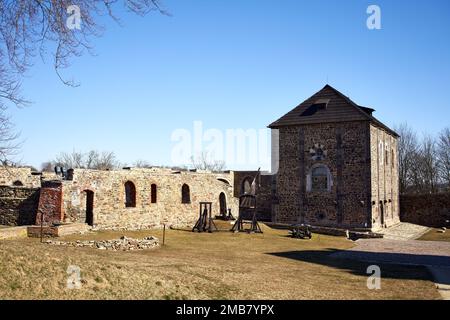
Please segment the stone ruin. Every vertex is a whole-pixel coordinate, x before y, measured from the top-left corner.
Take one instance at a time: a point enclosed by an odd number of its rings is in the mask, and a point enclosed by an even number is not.
[[[75,241],[68,241],[46,240],[45,243],[51,245],[63,246],[76,247],[82,247],[95,248],[100,250],[123,251],[143,250],[156,248],[160,246],[159,239],[155,237],[151,236],[140,239],[136,239],[123,236],[119,239],[107,240],[89,240],[83,241],[79,240]]]

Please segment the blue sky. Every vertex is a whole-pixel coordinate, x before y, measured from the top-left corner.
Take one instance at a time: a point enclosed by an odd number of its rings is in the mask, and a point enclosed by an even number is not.
[[[43,62],[38,58],[23,81],[23,94],[34,103],[25,109],[9,109],[24,142],[18,159],[38,167],[61,151],[98,149],[114,151],[119,159],[130,164],[141,158],[153,164],[171,164],[172,132],[180,128],[193,130],[193,121],[202,120],[204,128],[231,129],[262,129],[324,86],[327,82],[358,103],[376,109],[375,116],[389,126],[406,121],[419,132],[435,134],[450,123],[450,35],[450,1],[375,1],[221,0],[165,0],[164,4],[171,17],[153,13],[143,18],[129,14],[121,14],[122,26],[102,17],[106,29],[102,37],[92,39],[96,56],[87,54],[74,60],[64,74],[82,83],[78,89],[64,86],[54,72],[50,56]],[[366,27],[367,7],[372,4],[380,5],[382,30],[370,30]],[[239,166],[235,169],[254,168],[254,164]]]

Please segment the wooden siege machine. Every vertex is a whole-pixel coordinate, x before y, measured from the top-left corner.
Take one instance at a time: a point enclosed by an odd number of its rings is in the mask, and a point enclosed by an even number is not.
[[[214,231],[218,231],[218,229],[213,220],[212,215],[212,202],[200,202],[199,218],[196,223],[192,230],[192,232],[196,231],[201,232],[208,232],[210,233]]]
[[[239,198],[239,214],[238,218],[230,231],[234,232],[238,232],[259,233],[263,233],[261,229],[257,220],[257,193],[256,182],[259,177],[260,173],[260,168],[258,171],[252,183],[251,187],[251,191],[248,193],[241,194]],[[250,224],[250,229],[245,229],[244,224]]]

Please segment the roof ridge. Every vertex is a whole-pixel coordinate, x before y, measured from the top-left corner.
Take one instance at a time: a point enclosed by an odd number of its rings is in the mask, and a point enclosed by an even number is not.
[[[268,127],[277,126],[277,122],[278,122],[284,117],[288,114],[292,112],[299,107],[306,101],[310,100],[313,97],[318,94],[325,89],[329,89],[331,90],[340,97],[352,107],[357,110],[358,113],[363,116],[363,118],[368,120],[385,129],[392,134],[396,136],[400,136],[398,134],[373,116],[367,113],[356,103],[347,96],[329,84],[327,83],[324,87],[299,104],[294,108],[275,121],[271,123]],[[374,109],[370,108],[371,110],[375,111]]]

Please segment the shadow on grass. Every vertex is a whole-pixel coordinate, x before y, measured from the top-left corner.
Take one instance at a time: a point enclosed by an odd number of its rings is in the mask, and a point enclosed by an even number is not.
[[[423,265],[445,265],[450,267],[450,257],[442,256],[420,255],[416,255],[396,253],[380,253],[331,249],[325,250],[317,250],[295,251],[268,253],[270,255],[325,266],[346,271],[352,274],[367,277],[373,273],[367,274],[367,267],[370,265],[378,265],[381,270],[381,277],[385,278],[409,280],[422,280],[433,281],[433,278],[428,270]],[[449,278],[445,284],[450,284]]]

